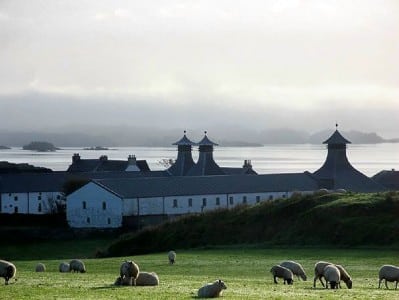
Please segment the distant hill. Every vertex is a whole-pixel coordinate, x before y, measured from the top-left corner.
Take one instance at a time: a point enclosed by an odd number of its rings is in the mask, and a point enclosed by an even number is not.
[[[37,141],[51,141],[55,144],[65,147],[90,147],[93,145],[106,145],[109,147],[136,146],[159,147],[168,147],[181,138],[183,132],[177,130],[154,128],[118,127],[105,127],[90,131],[83,130],[79,132],[43,132],[31,131],[33,132],[10,131],[0,130],[0,139],[1,143],[16,147],[24,145],[29,141],[33,139]],[[231,130],[224,128],[216,128],[209,132],[209,137],[215,142],[222,146],[258,146],[272,144],[303,144],[307,143],[320,144],[332,134],[334,130],[325,130],[310,134],[308,132],[299,130],[286,128],[268,129],[260,129],[254,130],[235,128]],[[375,133],[366,133],[358,131],[342,131],[340,132],[354,144],[363,144],[393,142],[399,142],[399,139],[386,139]],[[191,130],[187,136],[194,142],[201,140],[203,136],[203,132],[199,130]],[[101,131],[101,135],[97,134]]]
[[[178,249],[223,245],[248,244],[282,245],[293,246],[300,245],[335,246],[370,246],[399,245],[397,213],[399,209],[399,192],[389,192],[374,194],[335,194],[300,196],[295,196],[289,199],[283,199],[268,201],[252,206],[239,206],[229,210],[226,209],[188,216],[137,232],[123,235],[110,246],[105,254],[111,256],[124,256]]]
[[[4,150],[11,149],[10,147],[0,145],[0,150]]]
[[[52,172],[52,170],[47,168],[42,167],[38,167],[25,163],[18,164],[5,161],[0,161],[0,174],[13,173],[28,173],[26,172],[33,173],[43,173]]]

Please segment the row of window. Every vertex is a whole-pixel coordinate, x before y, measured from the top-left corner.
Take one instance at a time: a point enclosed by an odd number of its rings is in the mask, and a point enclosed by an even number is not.
[[[42,196],[40,194],[37,198],[37,200],[42,200]],[[56,197],[57,200],[60,200],[61,198],[60,194],[59,196],[58,194]],[[14,196],[14,201],[18,201],[18,196]],[[11,194],[8,195],[11,197]]]
[[[173,207],[176,208],[178,207],[178,199],[173,199]],[[208,206],[207,205],[207,198],[203,198],[202,201],[202,207]],[[234,205],[234,198],[235,197],[231,196],[229,198],[229,203],[230,205]],[[220,199],[221,198],[217,197],[215,199],[215,205],[218,206],[220,205]],[[247,203],[247,196],[243,196],[242,199],[242,203],[245,204]],[[188,207],[192,207],[192,198],[188,198]],[[260,196],[256,196],[256,202],[259,203],[260,201]],[[273,195],[269,195],[269,200],[273,200]]]
[[[87,209],[87,205],[86,201],[83,201],[82,203],[82,207],[83,209]],[[106,210],[107,204],[106,206],[106,202],[102,202],[102,209],[105,210]]]

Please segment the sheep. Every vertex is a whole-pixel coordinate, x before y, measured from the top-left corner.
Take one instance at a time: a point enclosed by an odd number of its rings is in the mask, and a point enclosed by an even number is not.
[[[122,263],[120,269],[120,276],[123,280],[124,277],[132,277],[133,279],[133,285],[136,285],[136,280],[139,274],[139,267],[135,262],[131,261],[126,261]]]
[[[46,268],[44,264],[42,263],[38,263],[35,268],[35,271],[38,272],[45,272],[46,270]]]
[[[295,275],[299,278],[297,279],[301,278],[304,281],[308,280],[307,279],[307,277],[303,268],[300,264],[294,261],[282,261],[284,262],[280,263],[280,266],[290,269],[294,275]]]
[[[123,279],[119,276],[116,280],[114,284],[115,285],[132,286],[133,284],[133,278],[128,276],[125,276]]]
[[[388,288],[387,281],[392,282],[396,281],[395,289],[397,289],[399,278],[399,267],[391,265],[384,265],[380,268],[379,273],[379,284],[378,289],[379,287],[380,289],[382,280],[385,280],[385,285],[388,290]]]
[[[173,251],[169,251],[168,256],[169,262],[170,264],[174,264],[175,262],[176,257],[176,253]]]
[[[314,282],[314,289],[316,286],[316,282],[318,278],[324,288],[324,283],[321,278],[325,276],[323,274],[324,268],[328,265],[333,265],[333,263],[328,262],[324,261],[320,261],[315,264],[314,273],[315,273]]]
[[[223,281],[219,279],[212,283],[209,283],[205,285],[198,290],[198,298],[215,298],[221,296],[223,292],[223,290],[227,289],[227,287]]]
[[[347,271],[346,271],[342,265],[334,265],[339,269],[340,273],[340,280],[344,281],[348,289],[351,289],[352,287],[352,280],[350,276]],[[339,288],[341,288],[341,286],[339,283]]]
[[[9,280],[16,276],[16,268],[14,264],[10,262],[4,260],[0,260],[0,277],[3,277],[5,280],[5,285],[8,285]]]
[[[324,287],[328,288],[328,283],[330,283],[331,289],[337,289],[340,282],[340,272],[338,268],[334,265],[330,264],[326,266],[323,271],[323,276],[325,277],[326,281],[326,286]]]
[[[69,262],[70,267],[70,271],[84,273],[86,272],[86,268],[84,263],[80,260],[76,259],[74,259]]]
[[[154,286],[159,285],[159,278],[157,274],[153,272],[149,273],[150,272],[140,272],[136,280],[136,286]]]
[[[70,272],[70,264],[66,262],[61,262],[63,263],[60,263],[59,267],[59,271],[63,273]]]
[[[285,267],[277,265],[276,265],[272,267],[270,271],[272,274],[274,279],[274,283],[276,284],[278,283],[276,279],[277,277],[279,278],[283,278],[284,280],[284,284],[293,284],[293,274],[291,270]]]

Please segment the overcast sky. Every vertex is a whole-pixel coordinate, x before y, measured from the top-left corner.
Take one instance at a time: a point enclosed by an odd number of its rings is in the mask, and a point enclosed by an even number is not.
[[[282,0],[236,1],[232,0],[105,1],[60,1],[54,0],[36,1],[0,0],[0,128],[40,129],[59,128],[80,124],[94,125],[99,124],[155,126],[186,129],[195,128],[209,129],[215,126],[237,126],[252,129],[291,127],[312,132],[327,128],[334,128],[336,120],[343,130],[375,131],[386,137],[398,137],[399,113],[399,1],[360,0],[356,1]]]

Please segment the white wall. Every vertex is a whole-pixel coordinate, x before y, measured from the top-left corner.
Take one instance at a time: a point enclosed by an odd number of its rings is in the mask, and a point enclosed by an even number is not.
[[[122,199],[110,192],[91,182],[81,188],[68,196],[67,197],[67,219],[69,226],[77,228],[116,228],[122,226]],[[103,207],[103,203],[105,203],[105,207]]]
[[[1,196],[1,212],[3,213],[7,213],[14,214],[12,213],[27,214],[28,212],[28,208],[29,204],[28,200],[29,194],[27,193],[2,193]]]

